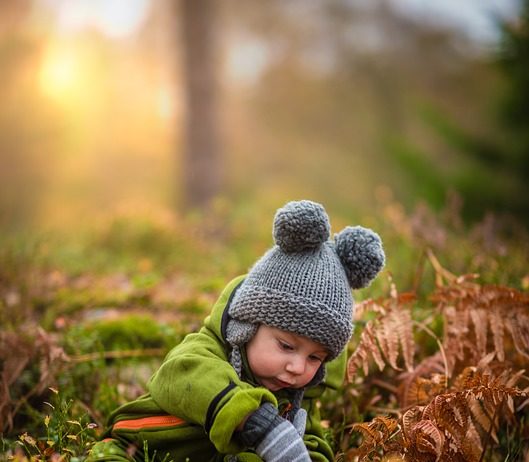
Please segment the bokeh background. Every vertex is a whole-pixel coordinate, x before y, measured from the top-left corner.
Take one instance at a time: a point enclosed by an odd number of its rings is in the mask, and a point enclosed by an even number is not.
[[[11,0],[0,5],[0,194],[0,218],[3,229],[78,229],[118,215],[204,213],[216,207],[248,207],[256,213],[272,210],[288,199],[312,198],[339,212],[369,213],[380,201],[397,200],[409,211],[422,201],[437,211],[455,200],[465,219],[480,220],[490,210],[526,221],[529,195],[527,189],[528,149],[523,80],[524,52],[516,49],[518,34],[528,41],[519,21],[524,8],[520,1],[466,2],[403,0],[351,1],[219,1],[179,2],[167,0]]]
[[[224,285],[234,276],[244,273],[272,243],[271,226],[274,212],[288,200],[311,199],[325,204],[334,233],[351,223],[372,228],[382,236],[387,258],[386,268],[370,287],[354,292],[356,302],[404,293],[404,304],[415,293],[414,319],[429,325],[434,338],[417,335],[418,359],[434,354],[443,335],[443,320],[434,303],[440,278],[460,282],[454,275],[468,275],[475,283],[500,285],[491,292],[514,294],[523,302],[529,283],[529,0],[0,0],[0,418],[1,460],[28,461],[24,457],[42,451],[31,435],[47,443],[47,461],[62,455],[85,457],[90,444],[63,431],[81,419],[92,444],[100,436],[107,416],[118,405],[143,394],[147,380],[169,349],[201,324]],[[341,399],[330,404],[331,430],[343,436],[344,425],[373,417],[368,403],[380,403],[377,388],[369,382],[350,392],[359,408],[345,408]],[[510,441],[521,445],[522,425],[518,434],[508,429],[501,460],[515,460]],[[358,343],[365,320],[358,318],[351,351]],[[398,381],[390,371],[386,383]]]

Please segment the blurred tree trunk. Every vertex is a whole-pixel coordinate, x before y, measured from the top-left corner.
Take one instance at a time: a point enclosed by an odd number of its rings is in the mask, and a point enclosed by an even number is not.
[[[221,151],[218,121],[217,54],[215,48],[218,43],[216,31],[218,11],[216,0],[181,0],[181,14],[184,54],[184,68],[186,91],[186,120],[185,143],[183,161],[183,205],[185,209],[205,208],[219,192],[221,181]]]
[[[41,52],[39,37],[26,31],[25,23],[31,12],[33,4],[31,0],[0,1],[0,74],[1,78],[0,97],[0,229],[12,231],[26,229],[34,223],[42,196],[42,191],[46,184],[44,172],[49,171],[51,162],[41,163],[41,152],[48,122],[42,118],[42,111],[35,109],[39,100],[38,90],[33,83]]]
[[[0,36],[4,36],[8,33],[12,33],[16,31],[26,19],[33,5],[33,0],[12,0],[10,1],[0,1]]]

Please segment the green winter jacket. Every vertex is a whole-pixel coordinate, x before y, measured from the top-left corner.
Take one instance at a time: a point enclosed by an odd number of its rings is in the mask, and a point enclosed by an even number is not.
[[[122,406],[110,415],[107,439],[93,447],[89,461],[116,460],[130,460],[131,453],[135,460],[142,462],[155,459],[162,460],[169,454],[166,460],[195,462],[232,460],[260,462],[259,457],[241,445],[234,432],[245,416],[259,408],[262,403],[270,402],[278,406],[280,411],[289,405],[289,390],[281,390],[274,393],[255,384],[247,368],[244,382],[239,378],[228,359],[230,349],[224,337],[224,332],[228,319],[227,308],[236,289],[245,277],[241,276],[230,282],[224,290],[198,333],[188,334],[181,343],[170,351],[160,367],[148,381],[148,394]],[[333,461],[333,453],[329,444],[324,437],[316,401],[327,388],[338,389],[342,384],[345,371],[345,352],[327,365],[327,374],[323,383],[306,390],[302,405],[308,412],[307,424],[304,440],[312,459],[316,461]],[[148,460],[143,451],[148,448]],[[238,455],[231,458],[226,455]]]

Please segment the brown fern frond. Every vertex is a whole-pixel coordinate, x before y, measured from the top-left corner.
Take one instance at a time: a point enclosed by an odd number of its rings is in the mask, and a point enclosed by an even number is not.
[[[385,455],[383,459],[381,459],[381,462],[403,462],[407,459],[402,455],[397,451],[396,451]]]
[[[383,358],[380,350],[377,343],[376,335],[373,331],[373,325],[370,325],[366,333],[366,341],[364,346],[371,354],[380,371],[384,370],[385,362]],[[365,368],[363,372],[366,372]]]
[[[446,409],[444,409],[443,413],[436,422],[444,428],[445,435],[450,435],[450,440],[453,446],[457,447],[458,452],[464,455],[466,446],[465,443],[469,425],[471,424],[471,415],[466,398],[461,394],[456,393],[446,399]]]
[[[445,368],[443,359],[441,353],[438,352],[433,355],[426,358],[418,364],[412,372],[404,372],[399,376],[400,384],[398,390],[398,396],[400,407],[405,409],[413,405],[421,404],[422,399],[418,400],[419,396],[422,398],[422,394],[418,395],[417,390],[410,389],[419,386],[423,386],[416,383],[427,377],[429,381],[434,383],[429,384],[429,388],[424,388],[421,392],[428,394],[428,399],[423,404],[432,399],[435,395],[446,391],[446,377],[444,376]],[[436,385],[439,380],[439,387]]]
[[[410,432],[410,437],[408,451],[415,456],[414,460],[422,460],[429,455],[434,456],[436,461],[441,460],[445,445],[445,437],[442,431],[430,420],[421,420],[414,426]]]
[[[514,394],[522,396],[526,391],[514,387],[522,377],[525,371],[521,370],[514,372],[509,368],[505,367],[497,374],[493,374],[488,368],[472,367],[466,367],[454,381],[453,389],[457,391],[466,391],[476,389],[481,389],[486,388],[492,391],[497,390],[506,393]]]
[[[372,420],[376,427],[382,432],[383,436],[382,440],[384,441],[388,440],[393,433],[398,427],[398,422],[396,419],[386,416],[377,416]]]
[[[369,454],[376,454],[375,460],[380,460],[378,453],[388,450],[390,451],[394,449],[394,445],[390,441],[394,433],[398,428],[398,420],[385,416],[377,416],[371,422],[357,423],[350,426],[352,432],[359,432],[362,436],[362,441],[359,447],[351,449],[347,452],[347,457],[358,457],[359,460],[364,460]]]
[[[423,411],[424,407],[422,406],[414,406],[409,409],[402,415],[401,420],[402,428],[404,436],[409,439],[411,438],[411,433],[413,429],[418,422],[422,420]]]
[[[428,379],[421,377],[417,377],[411,382],[407,388],[407,394],[405,398],[406,405],[423,405],[428,403],[436,396],[444,392],[445,390],[445,376],[441,374],[437,374]]]
[[[474,326],[474,330],[476,343],[475,345],[479,356],[483,356],[486,354],[487,342],[487,325],[488,319],[487,312],[482,308],[469,308],[470,317]]]
[[[449,305],[444,310],[444,316],[445,320],[444,329],[444,337],[443,344],[447,360],[447,373],[449,377],[451,376],[457,361],[458,360],[462,361],[465,357],[465,353],[466,341],[469,329],[468,327],[469,311],[458,311],[455,306]]]
[[[496,414],[499,418],[499,410],[503,420],[514,420],[515,411],[514,398],[524,397],[528,396],[527,392],[516,387],[517,383],[523,375],[524,371],[521,370],[514,373],[509,369],[504,369],[500,374],[496,376],[476,368],[468,367],[460,375],[454,385],[458,387],[458,393],[462,393],[466,396],[473,419],[477,422],[484,431],[490,434],[495,439],[495,430],[498,426],[499,419],[493,419]]]
[[[435,397],[425,408],[423,412],[424,418],[436,422],[437,426],[443,429],[452,435],[453,439],[457,441],[463,437],[470,412],[465,407],[465,401],[460,399],[455,394],[443,394]]]
[[[407,372],[408,371],[412,371],[414,365],[415,343],[413,337],[413,323],[410,310],[400,310],[394,324],[398,334],[399,340],[402,350],[402,354]]]
[[[364,372],[364,375],[367,375],[369,370],[369,354],[375,352],[377,365],[383,369],[385,363],[382,359],[378,346],[375,341],[373,331],[374,327],[370,321],[365,327],[363,331],[358,345],[354,352],[349,359],[347,365],[347,378],[350,383],[356,375],[358,369],[362,368]]]
[[[473,396],[468,397],[469,408],[471,412],[474,422],[478,424],[481,428],[483,432],[487,433],[490,431],[492,424],[492,417],[484,408],[481,403],[477,398]]]
[[[523,371],[519,371],[514,374],[505,369],[498,375],[473,367],[466,367],[454,381],[454,386],[450,391],[437,395],[426,406],[415,406],[404,413],[400,419],[403,433],[403,444],[412,460],[430,460],[426,457],[435,456],[436,460],[457,460],[478,462],[487,445],[490,437],[498,444],[498,431],[502,420],[514,418],[515,408],[514,399],[528,397],[528,391],[514,387],[523,375]],[[481,364],[486,365],[490,364],[490,356]]]
[[[508,334],[517,353],[526,359],[529,358],[529,294],[518,291],[512,288],[493,285],[480,285],[464,279],[451,279],[448,285],[444,285],[437,288],[432,298],[445,319],[444,344],[451,374],[457,362],[461,362],[465,359],[475,363],[478,359],[494,350],[499,361],[503,361],[506,355],[505,348],[511,344],[506,343]]]
[[[407,403],[415,405],[423,405],[428,403],[431,399],[430,391],[431,387],[431,381],[422,377],[417,377],[409,386],[407,390],[406,399],[405,397]]]
[[[362,365],[365,375],[367,375],[369,363],[368,364],[369,355],[370,353],[381,372],[384,368],[386,363],[382,357],[380,349],[377,343],[376,335],[375,333],[376,327],[374,323],[370,322],[366,326],[361,336],[361,340],[359,344],[359,353],[362,359]]]
[[[484,370],[489,368],[489,366],[494,359],[495,355],[496,357],[496,353],[497,352],[493,351],[486,355],[481,358],[478,362],[475,369],[480,370]]]
[[[368,299],[361,302],[355,306],[354,317],[355,321],[361,321],[367,314],[374,313],[378,316],[376,317],[384,316],[387,312],[386,308],[383,306],[384,302],[376,301],[372,299]]]
[[[362,434],[363,438],[363,443],[375,443],[379,437],[379,432],[375,429],[373,427],[371,422],[365,422],[361,423],[356,423],[351,426],[351,432],[358,432]]]
[[[519,316],[508,316],[505,321],[507,329],[508,329],[512,337],[513,343],[516,351],[527,359],[529,359],[529,334],[528,329],[529,319],[529,315],[520,313]]]
[[[396,326],[398,323],[398,318],[396,318],[395,314],[392,310],[381,322],[380,327],[376,332],[376,337],[382,352],[387,361],[393,369],[399,369],[397,365],[397,361],[399,350],[399,338]]]
[[[399,294],[393,284],[389,298],[366,304],[376,316],[368,324],[348,365],[349,381],[361,366],[366,374],[374,361],[381,372],[387,364],[395,370],[404,365],[407,370],[398,375],[399,387],[389,391],[400,400],[400,432],[375,419],[369,424],[359,424],[354,428],[363,433],[363,442],[359,449],[348,454],[364,455],[367,460],[378,460],[388,453],[391,441],[393,450],[408,461],[481,462],[493,443],[502,440],[501,425],[516,423],[517,412],[529,405],[529,388],[522,390],[518,383],[528,378],[523,373],[529,357],[529,295],[507,287],[477,284],[475,275],[457,276],[443,270],[435,259],[440,282],[432,297],[438,312],[444,318],[442,339],[427,325],[428,321],[413,321],[406,299]],[[416,345],[412,334],[415,328],[437,340],[439,351],[424,359],[413,369],[413,362]]]
[[[471,461],[479,461],[480,457],[483,452],[483,445],[479,434],[473,421],[469,420],[467,429],[465,437],[461,444],[462,451],[464,456],[466,460]]]
[[[364,437],[361,444],[356,448],[351,448],[347,450],[346,455],[346,460],[350,461],[353,460],[365,460],[366,457],[377,449],[377,446],[373,439],[369,439]],[[364,430],[355,429],[364,435]]]
[[[505,361],[504,340],[504,322],[499,309],[496,305],[488,313],[489,316],[490,330],[492,334],[494,346],[494,350],[499,361]]]
[[[516,386],[521,378],[524,376],[525,370],[520,370],[515,373],[512,373],[512,371],[508,370],[505,371],[505,375],[506,375],[504,383],[505,383],[505,386],[511,388]],[[527,392],[527,389],[523,391]]]
[[[500,413],[501,409],[503,406],[503,402],[501,406],[495,406],[494,403],[488,400],[484,400],[480,399],[479,395],[476,395],[476,401],[479,404],[472,409],[476,410],[480,406],[485,410],[488,418],[488,425],[484,426],[484,431],[482,439],[485,447],[489,444],[490,437],[492,438],[496,444],[499,444],[499,440],[497,434],[498,429],[499,431]]]
[[[347,366],[347,380],[352,381],[360,368],[368,375],[370,358],[374,361],[381,372],[387,364],[395,370],[400,370],[398,364],[399,354],[402,350],[402,357],[407,371],[413,370],[413,359],[415,351],[415,343],[413,337],[413,323],[410,310],[407,306],[414,298],[411,294],[398,294],[393,290],[391,297],[385,300],[364,302],[362,307],[365,313],[368,308],[373,312],[377,313],[377,318],[368,322],[361,335],[358,345],[350,357]]]

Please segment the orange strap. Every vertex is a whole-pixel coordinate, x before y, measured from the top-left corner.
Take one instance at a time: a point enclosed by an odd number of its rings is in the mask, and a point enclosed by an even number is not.
[[[164,416],[155,416],[136,419],[127,420],[123,420],[118,422],[113,425],[114,430],[118,429],[137,430],[158,427],[163,427],[176,426],[181,425],[186,423],[184,420],[178,417],[170,415]]]

